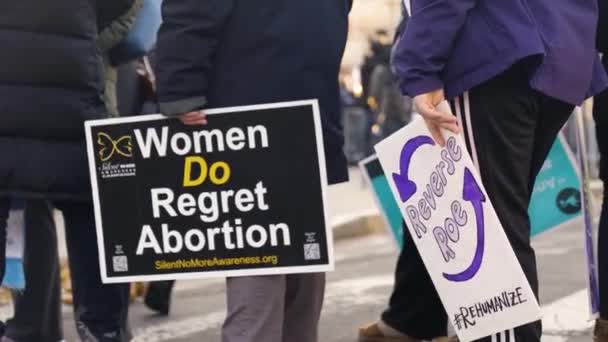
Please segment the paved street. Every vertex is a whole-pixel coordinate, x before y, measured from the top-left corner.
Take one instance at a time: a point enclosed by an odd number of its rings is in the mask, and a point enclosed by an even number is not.
[[[378,317],[385,304],[393,282],[393,271],[396,255],[392,242],[383,234],[340,242],[337,246],[337,271],[329,275],[326,302],[321,325],[321,342],[342,342],[355,341],[356,327]],[[575,227],[549,233],[536,239],[543,287],[542,300],[545,316],[546,342],[574,342],[591,341],[589,330],[591,324],[587,319],[586,296],[584,278],[582,233]],[[168,318],[156,316],[150,312],[139,301],[132,306],[131,320],[137,342],[173,341],[178,342],[208,342],[219,341],[219,329],[224,316],[224,286],[222,280],[180,282],[175,297],[172,315]],[[65,307],[65,318],[68,342],[76,341],[69,307]],[[11,314],[7,307],[3,315]]]

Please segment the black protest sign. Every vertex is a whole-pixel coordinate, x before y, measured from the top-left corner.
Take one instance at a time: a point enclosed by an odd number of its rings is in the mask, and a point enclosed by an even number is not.
[[[327,186],[319,111],[316,100],[222,109],[208,111],[208,126],[186,126],[177,120],[157,115],[93,121],[87,123],[87,142],[94,199],[102,279],[106,283],[192,278],[318,272],[333,270],[332,240],[325,216],[325,191]]]

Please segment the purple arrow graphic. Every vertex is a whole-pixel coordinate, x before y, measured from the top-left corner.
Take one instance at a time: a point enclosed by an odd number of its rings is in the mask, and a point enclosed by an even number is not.
[[[485,247],[485,227],[483,207],[483,203],[486,199],[483,193],[469,169],[465,167],[464,180],[463,199],[472,203],[475,213],[477,225],[477,246],[473,260],[470,266],[462,272],[457,274],[443,274],[444,278],[453,282],[464,282],[470,280],[476,275],[480,268],[482,263]]]
[[[400,174],[394,173],[393,175],[393,179],[401,197],[402,202],[408,201],[416,192],[417,188],[415,183],[409,179],[408,172],[411,159],[416,150],[420,147],[427,144],[432,145],[436,145],[433,139],[427,136],[418,136],[408,141],[403,147],[400,158]]]

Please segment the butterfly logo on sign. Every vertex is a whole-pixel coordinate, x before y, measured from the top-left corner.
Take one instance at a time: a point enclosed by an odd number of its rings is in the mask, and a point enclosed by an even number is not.
[[[454,282],[465,282],[475,277],[479,271],[483,261],[485,249],[485,236],[484,213],[483,203],[487,200],[484,194],[472,173],[468,168],[465,168],[463,183],[463,190],[462,197],[463,201],[471,203],[475,214],[477,229],[476,249],[472,261],[469,266],[460,272],[456,273],[443,273],[443,277],[449,281]],[[409,171],[412,158],[416,151],[425,145],[436,146],[435,140],[427,136],[418,136],[408,141],[403,148],[400,157],[400,173],[395,173],[392,178],[399,193],[402,202],[406,202],[412,198],[417,191],[417,186],[409,177]]]
[[[116,155],[120,155],[124,157],[133,157],[132,149],[132,137],[128,135],[123,136],[115,140],[108,134],[103,132],[99,132],[97,136],[97,144],[101,147],[98,152],[101,161],[105,162],[111,159]]]
[[[100,174],[102,178],[113,178],[131,176],[135,176],[136,172],[135,163],[131,162],[127,163],[111,163],[118,157],[129,158],[129,159],[133,157],[132,137],[129,135],[122,136],[117,139],[113,139],[110,135],[104,132],[98,132],[96,141],[99,148],[98,153],[99,158],[102,164],[99,168]]]

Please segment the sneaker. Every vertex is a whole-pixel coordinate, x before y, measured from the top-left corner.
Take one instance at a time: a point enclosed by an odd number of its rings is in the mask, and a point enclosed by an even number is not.
[[[393,337],[391,336],[385,336],[380,329],[377,323],[374,323],[368,326],[360,328],[359,333],[359,342],[420,342],[419,340],[406,336]]]
[[[98,331],[93,331],[86,326],[83,322],[78,321],[76,324],[78,334],[80,338],[81,342],[125,342],[131,340],[131,335],[120,330]]]
[[[594,342],[608,342],[608,320],[597,319],[594,331]]]

